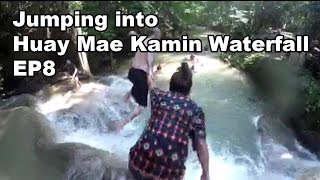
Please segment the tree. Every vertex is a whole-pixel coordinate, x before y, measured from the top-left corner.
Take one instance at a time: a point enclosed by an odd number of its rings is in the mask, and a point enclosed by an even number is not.
[[[306,18],[304,22],[304,32],[307,34],[311,35],[312,37],[316,37],[320,35],[320,2],[318,1],[311,1],[303,7],[307,7],[306,8],[305,14]]]
[[[3,84],[4,78],[3,80],[1,73],[2,75],[2,71],[3,69],[1,65],[0,66],[0,94],[1,92],[0,96],[1,94],[0,99],[4,97],[5,95],[3,91],[4,89],[3,88]]]

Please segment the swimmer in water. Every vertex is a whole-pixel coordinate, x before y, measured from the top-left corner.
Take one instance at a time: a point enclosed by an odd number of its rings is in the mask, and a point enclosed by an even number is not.
[[[195,65],[196,63],[200,63],[198,58],[196,58],[194,54],[191,54],[190,56],[189,65],[191,69],[191,70],[195,72]],[[203,64],[200,65],[203,66]]]
[[[160,73],[164,65],[161,63],[157,66],[157,68],[156,73]]]

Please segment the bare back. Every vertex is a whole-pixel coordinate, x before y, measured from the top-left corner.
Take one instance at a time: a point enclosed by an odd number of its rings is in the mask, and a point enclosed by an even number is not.
[[[153,56],[153,52],[152,54],[147,52],[141,52],[139,49],[136,53],[132,63],[132,67],[138,69],[140,69],[148,73],[149,72],[149,68],[148,59],[151,58],[153,59],[153,57],[147,57],[149,56]],[[151,38],[147,38],[144,42],[144,44],[147,44],[147,41]]]

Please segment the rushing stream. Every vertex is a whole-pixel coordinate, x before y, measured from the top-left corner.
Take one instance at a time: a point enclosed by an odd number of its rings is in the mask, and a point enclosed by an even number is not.
[[[289,155],[289,160],[283,163],[289,166],[299,166],[285,169],[278,168],[274,171],[268,169],[262,151],[256,129],[257,121],[261,115],[261,108],[256,98],[252,87],[244,75],[222,63],[215,58],[200,53],[198,57],[202,65],[195,66],[197,71],[194,75],[194,83],[191,96],[205,110],[208,139],[210,150],[210,173],[211,179],[218,180],[268,180],[273,179],[282,180],[295,178],[292,172],[296,172],[298,168],[317,166],[317,162],[293,158]],[[149,114],[149,108],[133,122],[129,124],[118,134],[110,129],[112,122],[124,116],[132,106],[125,105],[122,101],[123,94],[130,89],[130,84],[124,74],[119,76],[101,77],[98,81],[84,84],[79,91],[74,94],[70,93],[54,97],[46,102],[40,102],[41,112],[47,116],[58,136],[57,142],[79,142],[114,153],[127,160],[129,149],[136,141],[141,133]],[[162,54],[161,57],[167,64],[161,73],[157,75],[157,84],[163,89],[167,90],[169,79],[181,61],[188,54]],[[186,180],[192,180],[199,179],[202,171],[195,152],[190,151],[187,163]],[[278,145],[280,149],[285,147]]]

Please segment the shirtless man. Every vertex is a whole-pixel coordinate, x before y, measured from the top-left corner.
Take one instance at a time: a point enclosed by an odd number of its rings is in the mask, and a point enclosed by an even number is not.
[[[149,91],[148,86],[148,78],[152,78],[153,80],[153,69],[154,53],[144,52],[142,52],[138,50],[136,53],[132,63],[132,66],[129,71],[128,75],[128,79],[132,82],[133,86],[131,90],[132,91],[127,92],[125,96],[125,100],[127,103],[131,95],[135,100],[138,105],[134,110],[128,117],[123,120],[119,121],[117,121],[116,126],[117,126],[117,130],[120,130],[124,124],[128,123],[141,113],[143,109],[147,107],[148,91]],[[153,39],[160,39],[161,34],[159,28],[154,28],[156,29],[153,29],[152,35],[146,39],[144,43],[146,44],[148,40]]]
[[[68,73],[71,77],[72,81],[74,81],[76,85],[76,87],[78,90],[81,86],[81,83],[79,79],[79,75],[78,74],[79,72],[76,66],[68,59],[67,60],[65,66],[65,68]]]

